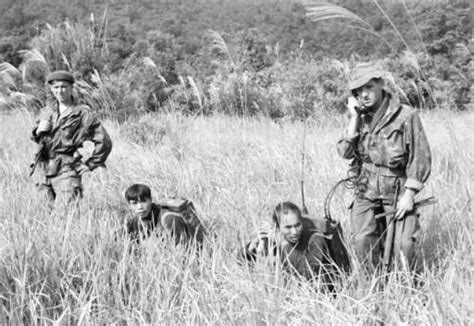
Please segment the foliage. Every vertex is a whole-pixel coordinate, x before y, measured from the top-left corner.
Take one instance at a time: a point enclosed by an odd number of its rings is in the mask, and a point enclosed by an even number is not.
[[[108,115],[113,114],[121,120],[138,113],[176,110],[190,114],[222,112],[240,114],[264,114],[278,119],[284,117],[298,118],[309,116],[316,117],[344,109],[345,85],[349,68],[359,61],[382,60],[394,75],[398,91],[406,101],[420,108],[440,107],[461,110],[471,106],[472,78],[470,65],[471,53],[466,45],[470,38],[468,7],[464,4],[368,2],[364,1],[336,1],[310,8],[309,16],[316,14],[325,20],[314,22],[305,17],[305,8],[300,4],[270,3],[262,2],[250,6],[237,2],[224,2],[217,13],[212,4],[204,2],[167,2],[161,5],[145,1],[136,6],[130,6],[123,0],[117,0],[104,7],[101,1],[73,4],[68,7],[43,0],[42,6],[33,0],[20,11],[15,9],[5,11],[4,16],[24,15],[17,18],[26,25],[14,24],[12,19],[4,21],[5,31],[0,36],[0,50],[5,58],[16,66],[27,67],[26,79],[18,92],[43,104],[45,100],[44,75],[50,70],[64,68],[74,71],[76,77],[84,83],[78,90],[86,103],[97,104],[98,110]],[[12,51],[26,45],[16,35],[31,39],[29,46],[34,48],[12,58]],[[44,62],[27,59],[24,55],[33,51],[44,58]],[[58,23],[50,25],[43,23],[46,17]],[[4,103],[9,102],[9,92],[4,91]],[[0,86],[3,91],[10,87]]]
[[[200,325],[204,324],[229,325],[346,325],[367,324],[468,325],[472,319],[472,198],[472,156],[474,144],[471,139],[472,113],[426,112],[422,116],[433,151],[433,173],[419,198],[435,194],[439,204],[420,209],[423,232],[418,247],[426,262],[419,286],[414,286],[410,277],[403,271],[387,276],[365,275],[356,271],[338,284],[336,294],[324,293],[317,284],[286,275],[271,261],[262,261],[252,270],[238,264],[235,258],[240,245],[254,237],[258,228],[270,215],[275,203],[285,200],[300,203],[299,191],[302,126],[300,122],[275,123],[268,118],[252,119],[218,115],[211,117],[188,117],[178,114],[146,114],[140,121],[121,124],[105,120],[104,124],[113,139],[114,147],[106,169],[98,169],[83,177],[85,189],[79,215],[49,210],[34,185],[37,180],[26,177],[34,146],[26,135],[33,125],[33,116],[25,110],[0,114],[0,185],[4,191],[0,197],[0,323],[6,325],[56,324],[61,325]],[[142,243],[141,249],[132,250],[126,240],[116,236],[115,231],[124,224],[123,190],[133,182],[143,182],[151,186],[155,199],[176,194],[193,200],[200,215],[206,223],[217,225],[215,238],[205,244],[200,255],[189,253],[183,247],[170,245],[169,239],[153,238]],[[346,162],[337,156],[334,145],[341,133],[331,117],[327,122],[307,129],[305,184],[309,211],[316,216],[322,214],[325,194],[338,179],[345,176]],[[349,192],[336,194],[340,204],[332,207],[333,216],[341,220],[346,241],[354,242],[350,220],[345,217],[345,208],[351,199]]]

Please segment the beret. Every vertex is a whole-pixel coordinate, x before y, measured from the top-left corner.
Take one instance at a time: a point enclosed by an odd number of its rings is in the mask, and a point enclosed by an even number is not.
[[[65,81],[70,83],[73,84],[75,80],[74,81],[74,76],[69,72],[63,70],[59,70],[53,72],[48,75],[47,74],[46,81],[49,85],[50,84],[54,81]]]
[[[381,78],[386,76],[386,72],[382,69],[376,65],[368,64],[360,64],[353,69],[350,74],[349,79],[349,89],[352,91],[363,86],[368,83],[371,79],[376,78]]]

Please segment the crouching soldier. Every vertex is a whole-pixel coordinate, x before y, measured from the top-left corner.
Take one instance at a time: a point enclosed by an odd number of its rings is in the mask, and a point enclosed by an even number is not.
[[[303,216],[298,206],[291,202],[282,202],[276,206],[272,215],[273,228],[259,230],[257,237],[249,243],[239,252],[238,257],[240,261],[246,261],[252,264],[260,257],[268,255],[272,255],[280,257],[284,270],[292,274],[296,274],[310,280],[319,278],[319,281],[330,289],[332,288],[333,278],[337,272],[337,268],[331,263],[331,259],[324,234],[317,227],[318,221]]]
[[[53,103],[43,108],[38,121],[32,132],[32,139],[40,145],[29,174],[33,174],[36,167],[41,167],[44,174],[44,181],[39,185],[39,189],[45,192],[48,199],[53,203],[58,195],[62,197],[61,202],[69,203],[82,197],[83,190],[82,177],[84,173],[91,171],[104,164],[112,148],[111,139],[95,115],[91,114],[89,106],[77,104],[73,96],[74,77],[71,73],[64,71],[57,71],[48,75],[46,79],[54,99]],[[83,161],[78,149],[82,147],[85,141],[90,141],[94,143],[94,149],[92,154],[87,160]]]
[[[125,191],[125,198],[127,202],[132,216],[126,221],[125,232],[131,240],[137,243],[153,235],[157,236],[170,235],[174,240],[175,244],[182,243],[188,243],[193,239],[200,243],[203,241],[204,229],[200,221],[196,216],[193,204],[189,200],[175,199],[170,199],[157,203],[152,202],[151,188],[143,184],[134,184]]]

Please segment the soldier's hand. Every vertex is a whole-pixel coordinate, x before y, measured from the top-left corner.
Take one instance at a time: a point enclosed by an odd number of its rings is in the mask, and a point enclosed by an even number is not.
[[[414,197],[415,193],[411,190],[407,189],[399,201],[397,205],[397,212],[394,217],[398,220],[403,219],[405,215],[409,212],[413,210],[414,206]]]
[[[355,118],[360,116],[360,104],[358,100],[353,96],[350,96],[348,99],[347,107],[350,118]]]
[[[262,240],[267,239],[271,236],[272,232],[271,228],[267,226],[261,226],[257,231],[257,236],[259,240]]]
[[[268,249],[269,240],[273,232],[272,231],[271,227],[265,224],[257,230],[257,237],[255,241],[255,245],[256,251],[259,254],[265,254],[265,253]]]
[[[86,164],[83,164],[79,165],[76,169],[77,173],[80,175],[82,175],[87,172],[90,172],[91,170]]]
[[[38,125],[36,131],[36,135],[38,136],[42,133],[47,133],[51,130],[52,126],[50,122],[47,120],[41,120]]]

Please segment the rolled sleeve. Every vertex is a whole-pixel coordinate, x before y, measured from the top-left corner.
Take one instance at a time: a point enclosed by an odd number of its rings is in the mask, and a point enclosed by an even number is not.
[[[415,110],[408,120],[405,126],[405,140],[408,150],[408,160],[406,170],[407,180],[404,187],[418,191],[422,189],[424,184],[427,180],[431,172],[431,168],[432,156],[429,144],[420,118]]]
[[[357,142],[359,138],[359,133],[354,136],[349,137],[345,131],[342,136],[337,143],[337,151],[340,156],[345,159],[351,159],[355,157],[356,148],[357,146]]]
[[[421,182],[415,179],[409,178],[408,178],[405,183],[405,188],[407,188],[415,190],[417,192],[419,192],[425,186]]]
[[[105,129],[96,118],[87,118],[91,120],[85,125],[89,125],[88,139],[94,143],[94,149],[92,155],[86,160],[85,164],[92,170],[100,166],[105,166],[105,162],[107,158],[111,152],[112,148],[112,142],[110,137]]]

